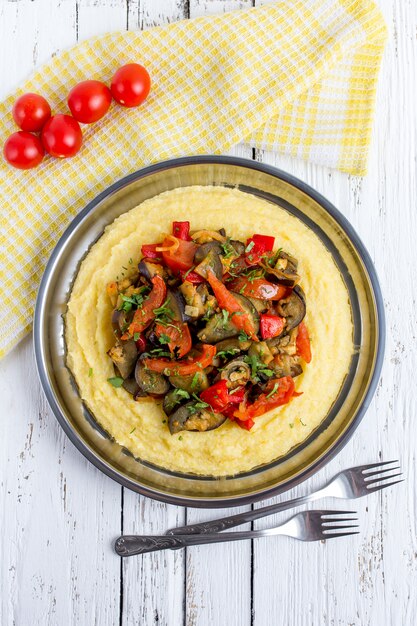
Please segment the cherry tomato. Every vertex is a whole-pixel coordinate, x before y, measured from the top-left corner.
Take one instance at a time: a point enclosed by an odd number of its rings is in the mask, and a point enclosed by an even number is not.
[[[75,85],[68,94],[68,106],[74,118],[79,122],[89,124],[97,121],[103,117],[107,112],[110,106],[112,98],[110,90],[104,83],[94,80],[86,80]]]
[[[23,131],[18,131],[10,136],[6,141],[3,149],[5,160],[14,167],[20,169],[28,169],[33,168],[40,164],[44,156],[44,148],[39,138],[31,133]]]
[[[136,63],[130,63],[118,69],[113,77],[111,84],[111,92],[114,99],[120,104],[126,107],[135,107],[142,103],[148,95],[151,87],[151,82],[149,74],[145,68],[141,65]]]
[[[45,125],[42,130],[41,138],[45,149],[48,153],[55,157],[65,158],[74,156],[79,150],[82,144],[82,132],[78,122],[70,115],[59,114],[52,117]]]
[[[18,98],[14,104],[12,111],[13,118],[16,123],[23,131],[34,132],[40,131],[51,115],[51,109],[46,99],[41,95],[34,93],[26,93]]]

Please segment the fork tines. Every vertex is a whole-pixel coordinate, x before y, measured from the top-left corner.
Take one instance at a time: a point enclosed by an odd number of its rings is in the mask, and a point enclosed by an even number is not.
[[[390,473],[400,469],[399,460],[394,460],[392,461],[381,462],[362,466],[362,473],[369,492],[372,492],[383,489],[404,481],[404,478],[392,481],[391,479],[403,476],[402,472],[392,474]],[[392,466],[394,464],[398,464],[394,467],[384,467],[388,465]],[[373,470],[375,471],[368,471]]]

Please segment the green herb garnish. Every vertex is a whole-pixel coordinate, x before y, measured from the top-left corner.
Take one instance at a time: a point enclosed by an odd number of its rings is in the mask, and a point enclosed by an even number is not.
[[[93,370],[90,366],[88,373],[88,377],[91,377],[93,374]]]
[[[129,434],[132,434],[136,429],[136,427],[134,427],[130,432]]]
[[[124,381],[123,378],[119,377],[112,377],[107,379],[108,382],[115,387],[118,388],[122,386]]]
[[[140,337],[140,333],[139,332],[135,332],[133,336],[134,340],[134,341],[138,341]]]
[[[161,334],[158,338],[160,343],[163,344],[169,344],[171,340],[169,336],[165,334]]]
[[[190,395],[189,394],[186,390],[180,389],[175,389],[174,392],[177,397],[178,395],[178,398],[189,399],[190,399]]]
[[[273,389],[271,391],[266,397],[268,399],[273,395],[275,394],[278,389],[279,385],[278,383],[275,383]]]
[[[192,379],[191,384],[191,389],[195,389],[197,387],[199,378],[198,373],[199,372],[195,372]]]
[[[227,310],[223,309],[222,310],[222,322],[223,326],[224,326],[228,325],[229,321],[229,313]]]
[[[157,308],[153,309],[153,313],[155,314],[155,322],[159,323],[162,325],[167,326],[174,318],[174,314],[172,310],[169,305],[168,297],[163,304],[163,305]]]

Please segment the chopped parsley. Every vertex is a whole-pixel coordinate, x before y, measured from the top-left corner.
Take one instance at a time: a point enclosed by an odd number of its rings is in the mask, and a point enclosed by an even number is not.
[[[236,256],[236,252],[235,248],[231,245],[230,240],[230,238],[227,238],[226,242],[219,244],[222,249],[223,254],[224,258],[229,258],[233,256]]]
[[[132,434],[136,429],[136,427],[134,427],[130,432],[129,434]]]
[[[182,441],[183,440],[183,436],[181,434],[178,438],[179,441]]]
[[[294,427],[294,423],[290,423],[289,426],[291,429]]]
[[[216,357],[219,357],[227,359],[229,356],[233,356],[237,353],[240,352],[240,349],[236,347],[235,348],[231,348],[220,351],[216,353]]]
[[[91,377],[93,374],[93,370],[90,366],[88,373],[88,377]]]
[[[190,399],[190,395],[186,390],[180,389],[176,389],[175,388],[174,393],[178,398],[185,399]]]
[[[195,389],[197,387],[199,378],[198,373],[199,372],[195,372],[192,379],[191,384],[191,389]]]
[[[229,313],[227,310],[223,309],[222,310],[222,322],[223,326],[227,326],[227,325],[229,322]]]
[[[249,340],[250,338],[248,334],[243,331],[241,331],[238,336],[238,340],[241,342],[244,342]]]
[[[251,371],[251,377],[254,382],[258,382],[261,380],[259,376],[262,376],[270,378],[274,375],[274,371],[270,369],[255,355],[248,355],[244,357],[244,361],[250,365]]]
[[[167,327],[174,318],[174,314],[172,310],[169,305],[169,301],[167,298],[161,307],[156,308],[152,310],[155,315],[155,322]]]
[[[165,334],[161,334],[158,339],[161,344],[169,344],[171,340],[169,336]]]
[[[133,336],[134,340],[134,341],[138,341],[140,337],[140,333],[139,332],[135,332]]]
[[[147,286],[143,286],[138,293],[128,296],[121,294],[122,303],[119,307],[119,310],[122,310],[126,312],[130,312],[134,308],[139,308],[142,304],[144,300],[144,297],[149,289]]]
[[[108,382],[115,387],[118,388],[122,386],[124,381],[123,378],[119,377],[112,377],[107,379]]]

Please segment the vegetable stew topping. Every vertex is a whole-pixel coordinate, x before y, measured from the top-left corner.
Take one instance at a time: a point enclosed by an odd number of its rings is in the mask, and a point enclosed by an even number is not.
[[[311,350],[308,330],[303,320],[306,313],[306,297],[300,285],[297,259],[280,249],[274,251],[274,237],[255,234],[244,243],[227,236],[224,230],[202,230],[192,233],[189,222],[173,222],[172,234],[166,234],[161,242],[143,245],[141,251],[143,256],[136,270],[130,258],[128,271],[107,286],[107,292],[114,308],[111,320],[116,343],[107,353],[114,363],[115,376],[108,379],[114,387],[122,387],[137,400],[146,396],[162,399],[171,434],[184,430],[201,432],[218,428],[228,419],[248,431],[252,428],[257,417],[274,408],[288,403],[299,394],[295,391],[294,380],[311,360]]]

